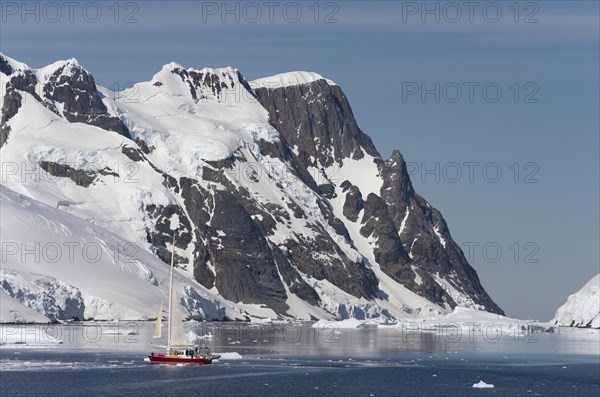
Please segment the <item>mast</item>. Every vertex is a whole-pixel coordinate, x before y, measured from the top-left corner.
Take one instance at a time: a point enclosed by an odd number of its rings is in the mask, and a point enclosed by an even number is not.
[[[172,300],[173,294],[173,278],[174,266],[175,236],[175,232],[173,235],[172,253],[171,262],[170,277],[169,300],[168,326],[167,347],[167,353],[170,353],[171,344],[172,326],[173,298]]]

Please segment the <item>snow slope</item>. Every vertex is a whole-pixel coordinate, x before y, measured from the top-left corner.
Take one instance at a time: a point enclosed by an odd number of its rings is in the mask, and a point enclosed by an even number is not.
[[[121,117],[131,132],[133,138],[139,138],[155,148],[149,157],[159,168],[175,177],[183,175],[189,176],[199,174],[205,161],[218,160],[230,157],[236,149],[261,138],[270,141],[278,140],[278,133],[269,125],[267,112],[241,84],[236,70],[232,68],[216,69],[205,68],[200,70],[186,69],[175,63],[166,64],[149,82],[142,82],[117,94],[101,87],[101,91],[105,94],[105,104]],[[223,80],[222,84],[228,84],[216,94],[208,87],[201,86],[192,91],[187,83],[177,74],[183,71],[202,74],[210,73]]]
[[[0,233],[3,237],[2,266],[0,270],[0,287],[6,294],[32,309],[51,318],[93,318],[103,320],[121,319],[142,320],[155,317],[157,308],[167,300],[166,295],[169,268],[155,256],[137,246],[132,246],[126,241],[114,234],[74,216],[28,198],[0,185],[0,197],[2,220]],[[198,284],[178,274],[176,282],[183,313],[198,318],[224,318],[227,314],[235,319],[235,310],[217,299]],[[10,304],[5,310],[3,305],[3,319],[12,310]]]
[[[560,326],[583,327],[600,328],[600,273],[589,281],[577,292],[569,296],[566,303],[557,310],[554,318],[551,322]]]

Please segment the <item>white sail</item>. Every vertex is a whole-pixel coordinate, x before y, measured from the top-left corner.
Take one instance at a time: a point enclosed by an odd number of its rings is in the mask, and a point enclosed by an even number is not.
[[[185,334],[183,322],[181,316],[179,301],[174,287],[171,290],[172,311],[170,315],[169,328],[170,326],[170,333],[169,346],[185,346],[190,345]]]
[[[155,324],[153,338],[160,338],[162,335],[161,331],[162,311],[163,307],[161,303],[157,316]]]
[[[169,317],[167,345],[168,349],[174,346],[177,347],[186,346],[190,345],[186,338],[180,311],[178,298],[173,284],[174,272],[175,237],[175,234],[173,237],[173,248],[171,260],[170,281],[169,304]]]

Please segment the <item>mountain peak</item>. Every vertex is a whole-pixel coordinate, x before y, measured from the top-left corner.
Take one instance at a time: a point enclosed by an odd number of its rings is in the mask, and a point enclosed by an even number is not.
[[[172,61],[168,63],[163,65],[161,69],[157,74],[166,73],[170,73],[174,70],[179,70],[177,69],[184,70],[188,70],[184,66],[176,62]]]
[[[31,68],[25,64],[5,55],[4,53],[0,52],[0,72],[6,75],[10,75],[16,71],[28,70]]]
[[[398,149],[394,149],[391,154],[390,156],[390,160],[395,161],[399,161],[399,162],[403,161],[403,157],[401,153]]]
[[[32,69],[32,72],[36,75],[38,80],[43,86],[50,80],[57,80],[61,78],[71,79],[72,77],[82,75],[91,76],[91,74],[78,62],[76,58],[71,58],[69,59],[57,61],[37,69]]]
[[[199,69],[192,67],[187,68],[176,62],[172,61],[162,66],[160,73],[164,71],[169,72],[176,70],[181,70],[185,71],[189,73],[195,72],[196,73],[209,73],[218,74],[237,73],[237,69],[231,66],[221,67],[216,68],[208,67],[204,67]]]
[[[59,60],[40,68],[33,68],[26,64],[18,61],[0,52],[0,70],[3,74],[8,75],[18,71],[31,71],[40,77],[47,76],[54,74],[59,70],[61,70],[61,74],[69,74],[76,70],[85,70],[80,64],[76,58],[72,58],[64,60]]]
[[[324,77],[317,73],[304,71],[292,71],[262,78],[253,81],[251,85],[258,87],[273,88],[277,88],[309,84],[319,80],[325,80],[330,85],[334,86],[336,83]]]
[[[211,97],[215,98],[219,101],[226,99],[221,96],[222,91],[232,91],[238,88],[235,86],[240,83],[246,90],[251,91],[250,87],[244,78],[237,69],[230,66],[219,68],[213,68],[205,67],[201,69],[190,68],[186,68],[179,64],[174,62],[170,62],[162,67],[160,71],[153,76],[151,82],[154,86],[161,87],[161,92],[177,96],[188,93],[194,102]]]

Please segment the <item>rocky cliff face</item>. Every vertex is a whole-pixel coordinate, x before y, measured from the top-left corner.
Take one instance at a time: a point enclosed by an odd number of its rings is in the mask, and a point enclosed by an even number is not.
[[[277,128],[297,154],[298,158],[305,167],[313,167],[319,165],[325,167],[332,165],[334,161],[339,163],[345,158],[350,157],[361,160],[363,151],[375,157],[380,156],[371,139],[359,129],[348,101],[344,94],[339,86],[329,84],[325,79],[318,79],[311,82],[283,87],[262,87],[258,85],[255,90],[261,104],[269,111],[271,124]]]
[[[503,313],[489,297],[451,235],[441,214],[414,191],[401,154],[396,150],[388,160],[382,159],[370,138],[358,128],[348,101],[339,86],[314,74],[284,75],[249,83],[237,69],[186,69],[176,64],[166,65],[151,81],[137,84],[132,91],[139,95],[133,103],[114,102],[106,89],[96,86],[92,76],[73,60],[34,70],[3,57],[0,61],[2,81],[7,89],[2,104],[2,161],[19,161],[66,182],[60,185],[41,183],[35,185],[10,177],[7,183],[40,200],[99,224],[167,262],[174,251],[180,273],[237,307],[241,316],[288,316],[300,318],[347,317],[424,317],[448,311],[458,305]],[[34,111],[38,118],[57,121],[41,135],[26,119]],[[118,132],[112,134],[96,135],[101,130]]]
[[[270,87],[261,87],[259,83],[255,91],[261,103],[269,111],[271,123],[294,149],[304,167],[317,169],[314,173],[328,182],[320,186],[333,186],[335,193],[343,203],[343,209],[337,217],[360,225],[360,236],[374,240],[373,256],[384,272],[400,284],[440,305],[448,304],[452,308],[466,300],[494,313],[502,313],[483,288],[474,269],[470,266],[462,251],[452,238],[441,213],[415,192],[406,169],[406,164],[400,152],[395,150],[388,161],[381,159],[370,138],[359,129],[349,104],[341,89],[322,78],[299,85],[274,84]],[[345,160],[362,160],[366,155],[370,156],[368,161],[374,163],[377,171],[368,177],[378,181],[380,189],[368,194],[352,183],[365,176],[348,174],[348,179],[338,177],[337,168],[343,169]]]

